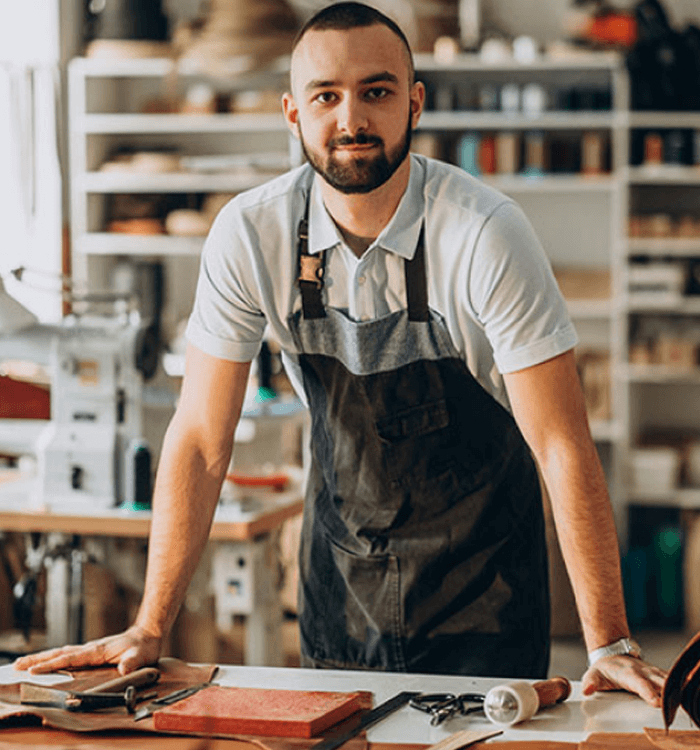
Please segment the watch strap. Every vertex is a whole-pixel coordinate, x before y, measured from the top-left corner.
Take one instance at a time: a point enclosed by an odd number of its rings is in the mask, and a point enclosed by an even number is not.
[[[591,666],[600,659],[607,656],[626,655],[636,658],[641,658],[642,653],[639,645],[632,639],[627,637],[623,637],[605,646],[592,650],[588,655],[588,665]]]

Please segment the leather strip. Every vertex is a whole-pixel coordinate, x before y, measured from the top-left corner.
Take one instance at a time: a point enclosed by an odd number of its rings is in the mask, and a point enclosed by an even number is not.
[[[298,256],[299,270],[298,283],[302,299],[302,311],[304,319],[317,319],[326,317],[325,309],[322,301],[323,277],[325,262],[325,250],[315,256],[308,253],[308,230],[309,200],[307,199],[305,214],[299,226],[298,235]]]
[[[662,697],[663,718],[666,729],[671,725],[680,706],[684,708],[696,726],[700,727],[700,632],[685,647],[672,666],[665,681]]]
[[[427,322],[429,318],[426,269],[425,264],[424,237],[424,222],[421,227],[419,238],[414,257],[404,263],[407,303],[409,320],[415,322]]]

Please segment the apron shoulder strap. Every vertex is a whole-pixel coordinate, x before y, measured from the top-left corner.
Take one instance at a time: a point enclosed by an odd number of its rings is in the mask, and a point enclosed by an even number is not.
[[[423,223],[421,228],[416,250],[412,259],[404,261],[405,280],[409,320],[415,322],[427,322],[429,319],[427,285],[424,242],[425,224]]]
[[[300,223],[298,233],[298,283],[302,299],[302,311],[304,319],[324,318],[326,315],[322,299],[323,281],[323,276],[325,265],[325,251],[315,255],[308,254],[308,229],[309,201],[307,200],[305,215]]]

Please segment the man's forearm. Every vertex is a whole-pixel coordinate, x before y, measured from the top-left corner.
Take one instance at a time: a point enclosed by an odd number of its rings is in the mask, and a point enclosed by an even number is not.
[[[135,624],[158,637],[166,636],[173,624],[208,537],[222,482],[231,453],[223,456],[210,466],[196,444],[180,435],[176,424],[172,424],[166,436],[154,494],[153,513],[149,540],[148,563],[144,595]]]
[[[594,444],[584,440],[584,445],[568,446],[552,454],[540,464],[552,504],[555,523],[562,552],[574,592],[588,651],[629,635],[622,589],[618,540],[602,468]]]

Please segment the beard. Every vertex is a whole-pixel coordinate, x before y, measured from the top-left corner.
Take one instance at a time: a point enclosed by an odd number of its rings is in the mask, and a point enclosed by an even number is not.
[[[361,132],[354,136],[340,136],[329,141],[327,148],[328,155],[324,163],[322,155],[311,150],[305,140],[300,126],[299,131],[300,141],[304,155],[313,168],[330,186],[345,194],[369,193],[387,182],[394,174],[409,153],[412,133],[410,113],[403,139],[387,154],[383,141],[379,136],[369,135]],[[335,156],[334,151],[336,147],[372,144],[378,146],[380,151],[376,156],[355,158],[341,163]]]

